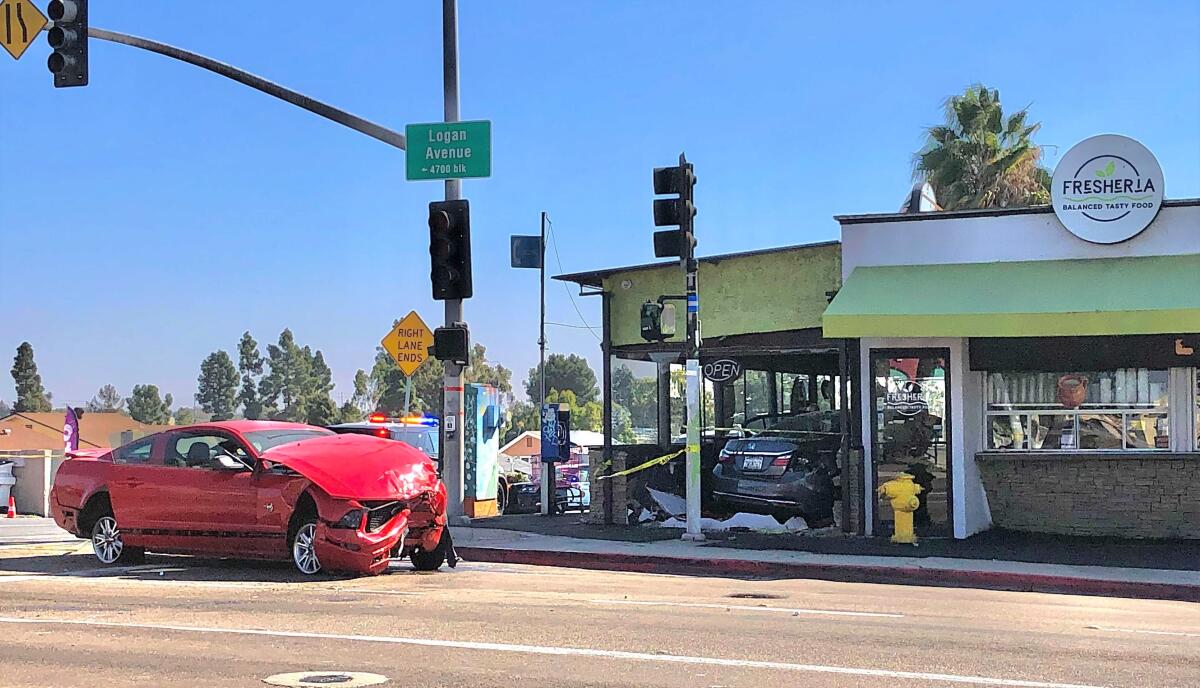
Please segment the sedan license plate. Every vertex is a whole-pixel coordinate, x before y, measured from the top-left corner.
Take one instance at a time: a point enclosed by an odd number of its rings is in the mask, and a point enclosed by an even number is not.
[[[742,466],[743,470],[762,470],[764,461],[764,457],[744,457]]]

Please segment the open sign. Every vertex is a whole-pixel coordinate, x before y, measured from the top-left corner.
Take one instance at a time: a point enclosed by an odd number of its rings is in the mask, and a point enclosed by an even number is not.
[[[722,383],[734,380],[741,376],[743,371],[742,366],[739,362],[731,359],[722,359],[706,363],[703,367],[703,375],[709,380],[715,383]]]

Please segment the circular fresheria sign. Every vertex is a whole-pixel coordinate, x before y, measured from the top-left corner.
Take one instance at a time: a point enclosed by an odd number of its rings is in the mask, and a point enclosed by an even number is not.
[[[1151,223],[1161,207],[1164,187],[1162,170],[1153,154],[1138,141],[1121,135],[1106,134],[1088,138],[1072,147],[1059,162],[1054,172],[1051,193],[1055,213],[1065,228],[1082,239],[1095,243],[1110,244],[1127,240],[1137,235]]]
[[[917,382],[909,380],[889,380],[888,390],[885,396],[885,403],[886,407],[904,416],[914,416],[929,409],[923,386]]]

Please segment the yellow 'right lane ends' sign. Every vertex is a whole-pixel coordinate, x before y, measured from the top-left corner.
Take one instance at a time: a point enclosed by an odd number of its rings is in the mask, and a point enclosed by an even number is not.
[[[47,24],[49,19],[29,0],[0,0],[0,44],[15,59],[19,60],[28,48]]]
[[[381,343],[384,349],[391,355],[405,375],[409,377],[429,358],[428,350],[433,344],[433,334],[417,313],[413,310],[401,320],[383,339]]]

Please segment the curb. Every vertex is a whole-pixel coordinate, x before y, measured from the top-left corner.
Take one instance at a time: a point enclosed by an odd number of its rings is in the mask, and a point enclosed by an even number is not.
[[[839,564],[805,564],[727,559],[712,559],[556,551],[468,547],[455,547],[458,554],[468,561],[676,575],[784,579],[805,578],[841,582],[983,588],[993,590],[1050,593],[1200,602],[1200,585],[1122,581],[1066,576],[1001,572]]]

